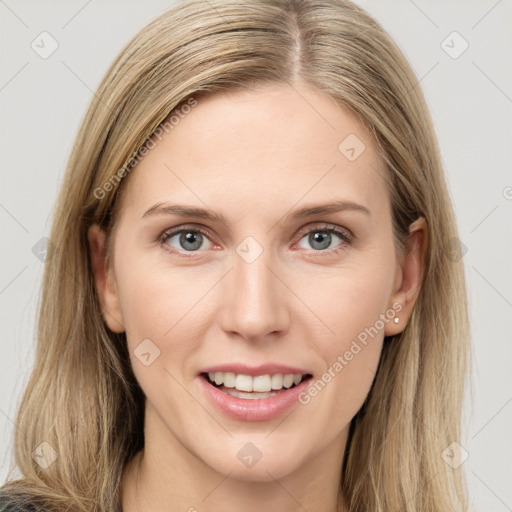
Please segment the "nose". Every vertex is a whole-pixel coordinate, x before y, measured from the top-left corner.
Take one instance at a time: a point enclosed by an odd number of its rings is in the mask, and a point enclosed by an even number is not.
[[[220,318],[220,325],[226,333],[238,336],[253,342],[261,341],[281,335],[289,329],[289,314],[286,302],[287,298],[286,288],[279,278],[265,250],[255,261],[249,263],[237,255],[234,255],[234,267],[224,281],[224,285],[221,291],[223,297]]]

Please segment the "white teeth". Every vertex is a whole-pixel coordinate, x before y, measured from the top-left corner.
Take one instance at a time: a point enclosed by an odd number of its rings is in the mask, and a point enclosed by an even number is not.
[[[235,388],[236,376],[234,373],[228,372],[229,373],[224,373],[224,386],[226,386],[228,388]]]
[[[283,375],[281,374],[276,374],[272,376],[271,381],[271,389],[276,390],[280,390],[283,386]]]
[[[292,374],[288,374],[283,376],[283,385],[285,388],[289,388],[293,385],[294,375]]]
[[[253,378],[253,391],[262,392],[267,392],[271,391],[271,380],[270,375],[264,375],[262,376],[257,376]]]
[[[235,388],[241,391],[245,391],[249,392],[253,391],[253,380],[251,376],[247,375],[239,374],[240,375],[236,375],[235,382]]]
[[[272,375],[268,374],[253,377],[245,374],[237,374],[230,372],[209,372],[208,376],[211,382],[215,382],[217,386],[223,385],[227,388],[234,388],[239,391],[248,392],[268,393],[274,390],[280,390],[284,388],[290,388],[293,384],[298,385],[302,380],[303,376],[300,374],[276,374]]]
[[[236,389],[228,389],[224,391],[231,396],[238,398],[247,399],[251,400],[252,399],[262,399],[269,398],[278,394],[278,392],[257,392],[259,393],[251,392],[251,393],[240,391]]]

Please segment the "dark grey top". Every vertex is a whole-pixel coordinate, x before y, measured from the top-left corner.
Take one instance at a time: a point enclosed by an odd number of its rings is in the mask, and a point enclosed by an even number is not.
[[[34,507],[28,506],[21,508],[20,506],[14,505],[10,505],[5,508],[0,508],[0,512],[38,512]]]

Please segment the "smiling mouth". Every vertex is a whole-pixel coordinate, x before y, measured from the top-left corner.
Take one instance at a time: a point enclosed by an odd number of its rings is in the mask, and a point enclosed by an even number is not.
[[[264,399],[276,396],[296,387],[302,382],[311,378],[312,374],[299,375],[301,374],[285,374],[264,375],[253,377],[248,375],[218,372],[212,372],[200,374],[209,384],[228,395],[236,398],[249,399]]]

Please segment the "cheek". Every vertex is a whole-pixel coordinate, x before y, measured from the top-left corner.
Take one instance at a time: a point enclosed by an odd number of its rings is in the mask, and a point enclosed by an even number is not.
[[[378,365],[382,348],[386,323],[392,320],[395,314],[393,309],[387,310],[394,277],[394,255],[387,258],[378,259],[372,262],[369,257],[363,264],[346,267],[342,270],[315,281],[315,287],[307,286],[307,276],[300,291],[313,311],[317,312],[322,328],[311,329],[311,340],[315,331],[314,348],[324,365],[323,371],[318,375],[301,402],[311,408],[311,412],[332,426],[333,432],[341,425],[346,425],[361,407],[371,387]]]
[[[118,265],[118,290],[131,356],[143,340],[150,339],[161,352],[161,357],[154,362],[162,365],[165,360],[168,366],[170,360],[180,362],[178,371],[185,375],[186,369],[182,362],[193,363],[193,355],[200,344],[208,324],[205,318],[211,318],[206,309],[211,308],[212,298],[211,290],[218,280],[212,272],[199,271],[191,267],[178,267],[155,260],[143,255],[138,258],[134,255]]]
[[[194,363],[193,353],[197,350],[201,336],[198,332],[198,312],[202,308],[197,302],[207,291],[211,284],[201,283],[201,279],[189,279],[186,271],[174,268],[157,266],[147,258],[133,256],[125,259],[117,267],[118,289],[122,313],[126,328],[127,340],[132,367],[137,380],[151,402],[157,405],[158,410],[165,415],[181,408],[186,410],[189,398],[180,385]]]
[[[298,296],[303,298],[309,309],[307,316],[312,318],[321,335],[315,337],[318,349],[330,360],[347,350],[354,339],[364,342],[369,340],[382,338],[386,319],[385,314],[388,308],[394,280],[394,261],[392,253],[389,257],[382,257],[372,262],[371,258],[336,269],[331,269],[327,272],[308,275],[307,272],[302,272],[300,281],[296,279],[294,289]]]
[[[197,301],[201,294],[203,279],[194,279],[194,275],[189,270],[164,264],[152,255],[157,249],[153,249],[146,254],[132,250],[130,256],[124,257],[116,265],[116,274],[118,278],[118,289],[122,312],[128,332],[133,333],[137,332],[146,336],[162,337],[193,305],[194,300]]]

